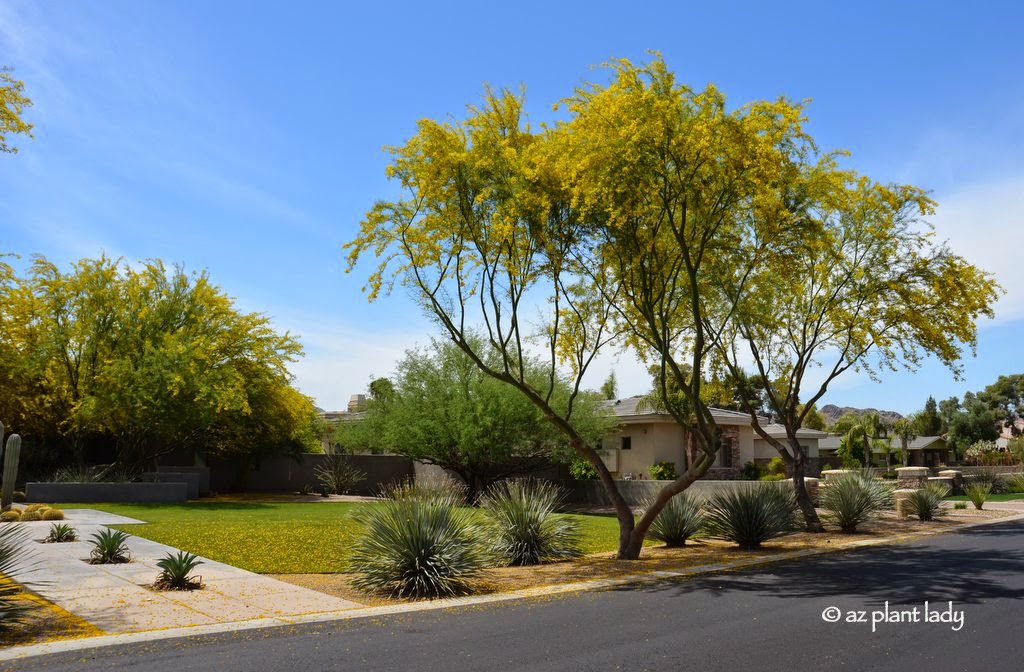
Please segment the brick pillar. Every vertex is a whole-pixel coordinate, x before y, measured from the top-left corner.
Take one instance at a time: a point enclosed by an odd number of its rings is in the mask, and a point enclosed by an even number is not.
[[[896,513],[899,519],[905,519],[909,518],[909,512],[907,511],[906,502],[910,495],[914,493],[917,490],[912,488],[910,489],[898,489],[894,491],[893,496]]]
[[[948,478],[952,479],[952,489],[951,494],[956,495],[963,494],[963,475],[961,471],[953,469],[949,469],[938,472],[938,476],[944,478]]]
[[[927,483],[930,473],[928,468],[924,467],[901,467],[896,469],[898,483],[898,487],[902,489],[919,489]]]

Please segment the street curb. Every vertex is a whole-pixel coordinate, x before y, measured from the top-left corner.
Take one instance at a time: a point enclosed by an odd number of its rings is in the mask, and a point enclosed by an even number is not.
[[[305,615],[257,619],[244,621],[101,636],[11,647],[0,652],[0,661],[13,661],[35,656],[86,650],[124,644],[139,643],[212,634],[230,633],[270,627],[350,620],[488,604],[568,593],[601,590],[632,585],[653,583],[711,573],[741,569],[868,547],[902,543],[977,527],[1024,520],[1024,512],[1016,515],[961,524],[944,530],[907,533],[875,539],[865,539],[835,547],[825,547],[790,551],[773,555],[698,566],[676,571],[655,571],[615,578],[590,580],[484,595],[329,612],[318,612]]]

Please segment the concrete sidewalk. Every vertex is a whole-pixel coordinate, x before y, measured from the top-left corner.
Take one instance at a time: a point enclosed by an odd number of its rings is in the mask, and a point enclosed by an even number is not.
[[[363,605],[279,581],[205,558],[193,573],[202,577],[205,589],[193,591],[155,591],[149,587],[159,575],[157,560],[178,549],[132,535],[127,542],[132,562],[118,565],[92,565],[87,562],[92,545],[88,542],[92,535],[106,526],[138,524],[142,521],[90,509],[67,509],[65,520],[77,530],[79,542],[53,544],[37,543],[46,537],[52,523],[40,521],[19,524],[30,533],[34,558],[31,566],[15,574],[14,580],[27,583],[41,596],[109,633],[125,633],[263,619],[284,623],[297,616],[359,608]]]

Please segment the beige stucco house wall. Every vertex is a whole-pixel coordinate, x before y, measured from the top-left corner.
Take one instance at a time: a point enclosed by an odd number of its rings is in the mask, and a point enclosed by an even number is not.
[[[618,421],[618,426],[601,441],[601,456],[614,477],[641,480],[650,478],[648,470],[654,463],[672,461],[678,474],[685,470],[687,463],[687,432],[668,414],[652,412],[639,397],[605,402]],[[713,417],[723,432],[725,445],[708,477],[735,477],[746,462],[764,463],[779,455],[777,450],[753,431],[749,414],[723,409],[711,409]],[[800,430],[798,437],[807,450],[812,465],[816,465],[818,454],[817,441],[828,434],[814,430]],[[785,431],[782,426],[769,423],[768,418],[760,418],[761,425],[771,436],[785,440]]]

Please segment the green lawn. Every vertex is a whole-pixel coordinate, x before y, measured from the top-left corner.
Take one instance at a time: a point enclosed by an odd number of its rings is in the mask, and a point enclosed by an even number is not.
[[[306,503],[196,502],[185,504],[60,504],[59,508],[94,508],[146,521],[144,525],[117,526],[126,532],[259,573],[335,573],[343,570],[343,563],[357,530],[348,515],[358,503]],[[614,516],[572,515],[582,526],[584,552],[614,551],[617,545],[618,527]]]
[[[1004,494],[996,494],[990,495],[987,501],[992,501],[996,502],[1001,501],[1007,501],[1024,499],[1024,493],[1008,493]],[[969,498],[964,495],[960,495],[958,496],[953,496],[946,498],[951,501],[970,501]]]

